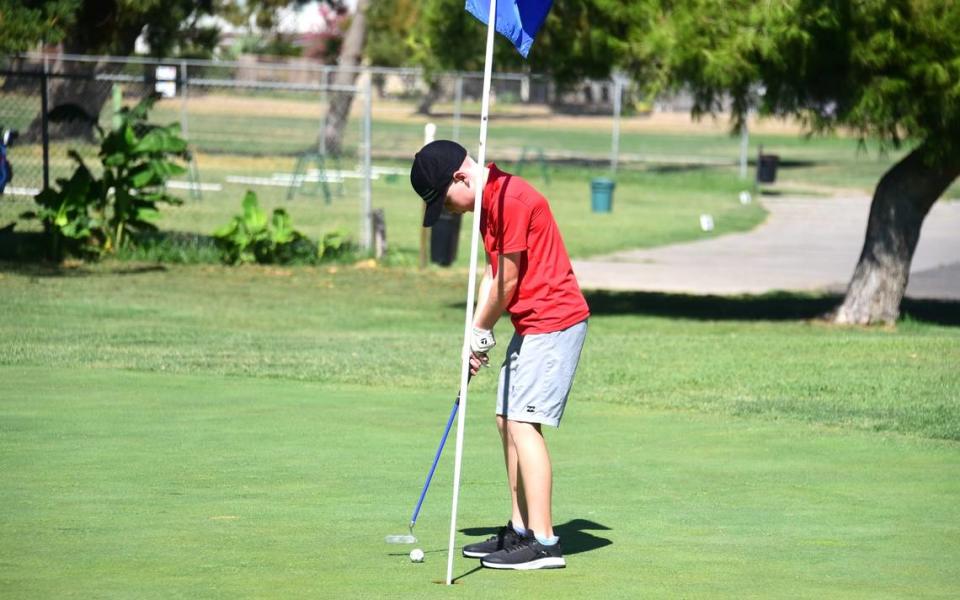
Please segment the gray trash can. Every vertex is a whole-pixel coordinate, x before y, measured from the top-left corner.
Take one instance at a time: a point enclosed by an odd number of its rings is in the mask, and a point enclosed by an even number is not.
[[[448,212],[444,209],[439,219],[431,228],[430,256],[433,263],[443,266],[449,266],[456,260],[461,221],[461,215]]]
[[[758,183],[775,183],[779,160],[779,156],[771,154],[760,154],[758,158],[756,179]]]

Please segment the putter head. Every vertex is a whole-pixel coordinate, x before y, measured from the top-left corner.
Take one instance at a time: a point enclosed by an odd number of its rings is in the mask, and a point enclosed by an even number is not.
[[[385,542],[389,544],[413,544],[418,541],[416,537],[412,535],[406,534],[399,534],[395,535],[387,535],[385,538]]]
[[[419,540],[412,534],[414,522],[411,522],[409,526],[409,534],[405,534],[387,535],[385,538],[385,542],[389,544],[414,544]]]

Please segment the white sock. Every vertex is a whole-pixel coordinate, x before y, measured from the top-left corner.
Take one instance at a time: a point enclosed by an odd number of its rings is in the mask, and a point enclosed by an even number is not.
[[[514,524],[513,529],[516,533],[522,537],[524,537],[527,535],[528,531],[527,529]]]
[[[534,536],[540,544],[544,546],[552,546],[558,543],[559,537],[555,535],[550,537],[543,537],[539,535]]]

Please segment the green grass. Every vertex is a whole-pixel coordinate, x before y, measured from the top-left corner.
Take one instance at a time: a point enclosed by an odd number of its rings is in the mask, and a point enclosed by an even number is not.
[[[445,577],[451,462],[449,451],[444,457],[416,529],[427,561],[415,566],[405,557],[409,547],[383,545],[383,535],[403,532],[450,400],[439,392],[338,387],[282,380],[67,369],[51,380],[46,370],[0,368],[8,385],[22,391],[3,401],[3,463],[2,582],[13,597],[370,598],[445,597],[452,593],[434,582]],[[956,589],[959,473],[956,447],[915,441],[594,403],[572,405],[566,426],[550,438],[555,457],[557,521],[567,547],[567,570],[533,574],[474,571],[475,561],[455,559],[456,594],[471,598],[537,595],[547,586],[557,598],[583,597],[583,592],[617,598],[646,597],[947,597]],[[503,517],[498,451],[485,400],[476,395],[470,411],[459,525],[474,537]]]
[[[445,389],[456,379],[466,270],[363,269],[354,267],[298,268],[248,268],[163,266],[110,263],[67,270],[58,276],[38,268],[6,272],[0,280],[0,300],[6,308],[0,332],[6,344],[0,365],[99,366],[136,371],[283,378],[342,385],[370,385],[388,381],[391,389]],[[766,415],[873,431],[882,430],[960,441],[960,376],[955,367],[960,361],[960,332],[957,326],[956,303],[904,304],[909,319],[895,332],[879,329],[835,329],[804,320],[828,309],[832,299],[772,296],[767,299],[701,299],[670,295],[593,293],[588,296],[594,315],[589,339],[594,340],[578,382],[578,396],[586,401],[701,410],[732,415]],[[510,329],[505,320],[500,327],[502,338]]]
[[[0,584],[10,597],[276,597],[509,597],[550,593],[557,598],[632,597],[950,597],[960,576],[960,480],[959,332],[954,305],[906,306],[912,317],[896,330],[838,329],[805,322],[831,299],[808,297],[716,300],[654,295],[590,295],[594,316],[564,427],[548,434],[556,465],[555,521],[567,547],[569,566],[565,571],[526,574],[474,571],[475,562],[456,558],[457,589],[443,590],[450,505],[452,442],[446,451],[416,529],[427,561],[415,566],[405,557],[409,548],[384,545],[383,535],[403,532],[456,391],[464,270],[416,272],[402,269],[166,267],[115,263],[58,270],[5,267],[1,272],[0,433],[0,504]],[[486,372],[471,387],[458,544],[474,539],[505,518],[499,448],[490,417],[495,377]]]

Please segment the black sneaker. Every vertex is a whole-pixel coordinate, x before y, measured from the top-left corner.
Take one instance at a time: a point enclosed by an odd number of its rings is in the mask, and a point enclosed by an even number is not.
[[[559,542],[551,546],[543,546],[532,536],[523,539],[516,545],[485,556],[481,561],[483,567],[499,569],[528,570],[558,568],[564,568],[566,565]]]
[[[513,547],[524,539],[513,528],[512,521],[508,521],[507,525],[499,530],[497,534],[484,541],[471,544],[464,546],[462,552],[463,556],[470,558],[482,558],[492,553]]]

